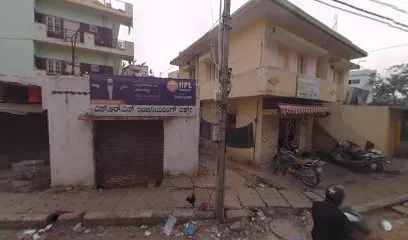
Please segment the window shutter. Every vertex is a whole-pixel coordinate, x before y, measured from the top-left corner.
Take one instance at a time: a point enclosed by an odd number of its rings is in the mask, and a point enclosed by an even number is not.
[[[61,71],[62,75],[66,75],[69,74],[67,75],[71,74],[66,71],[67,67],[66,61],[61,61]]]

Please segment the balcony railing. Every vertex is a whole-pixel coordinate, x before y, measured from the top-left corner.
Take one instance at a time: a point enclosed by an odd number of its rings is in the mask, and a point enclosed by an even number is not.
[[[108,8],[124,12],[126,11],[126,3],[122,1],[118,0],[94,0],[94,3],[97,4],[105,6],[107,8]]]
[[[94,42],[95,46],[106,47],[124,51],[126,50],[126,41],[117,39],[118,38],[112,38],[102,39],[96,36]],[[47,27],[47,36],[50,37],[54,38],[63,39],[64,41],[71,42],[74,37],[75,39],[75,33],[77,32],[76,30],[68,29],[58,29]],[[85,32],[78,31],[76,39],[77,44],[78,43],[84,43],[84,34]]]

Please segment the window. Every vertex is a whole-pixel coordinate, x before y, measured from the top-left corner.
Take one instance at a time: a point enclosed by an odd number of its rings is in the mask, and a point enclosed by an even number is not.
[[[349,80],[349,84],[351,85],[354,84],[360,84],[360,79],[352,79],[354,80]]]
[[[46,62],[46,69],[48,74],[59,75],[62,73],[62,62],[58,60],[47,59]]]
[[[304,56],[300,55],[298,55],[297,66],[297,73],[302,74],[306,73],[305,72],[305,61]]]
[[[99,65],[92,64],[91,67],[91,71],[94,72],[99,72]]]
[[[209,80],[214,80],[218,79],[218,70],[216,65],[214,64],[216,63],[211,63],[208,65],[209,73]]]
[[[60,33],[62,30],[62,22],[61,18],[51,16],[47,16],[47,23],[48,31],[49,31]]]
[[[235,129],[236,125],[236,114],[228,114],[228,121],[227,123],[228,127],[234,127]]]
[[[98,33],[98,27],[94,25],[89,25],[89,31],[94,33]]]

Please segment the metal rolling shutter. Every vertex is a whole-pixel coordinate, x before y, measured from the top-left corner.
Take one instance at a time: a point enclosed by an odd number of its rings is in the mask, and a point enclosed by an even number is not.
[[[163,177],[163,162],[164,140],[163,125],[161,121],[96,121],[95,142],[96,160],[97,182],[98,187],[107,188],[145,186],[149,183],[159,184]]]

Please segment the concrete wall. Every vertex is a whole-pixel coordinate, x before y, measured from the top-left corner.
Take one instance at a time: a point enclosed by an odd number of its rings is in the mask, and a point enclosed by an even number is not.
[[[196,115],[194,117],[176,118],[169,118],[168,120],[164,120],[164,172],[173,175],[185,174],[190,176],[198,174],[199,152],[199,138],[200,120],[199,107],[197,107]],[[197,98],[196,100],[197,106],[200,106],[199,93],[199,89],[197,89]]]
[[[79,78],[61,77],[55,78],[51,77],[45,79],[43,87],[45,87],[47,95],[42,96],[47,98],[49,131],[50,153],[51,180],[52,186],[67,185],[85,185],[94,186],[95,182],[95,169],[92,126],[92,122],[78,120],[78,116],[82,113],[89,107],[90,101],[89,95],[77,94],[55,94],[51,91],[62,91],[89,92],[89,80]]]
[[[10,0],[2,0],[0,3],[0,27],[1,31],[0,48],[0,74],[15,76],[31,77],[35,77],[34,66],[34,59],[33,55],[34,51],[34,45],[32,39],[34,28],[33,24],[34,22],[34,0],[26,0],[22,1]]]
[[[344,105],[338,102],[329,104],[330,110],[330,114],[328,117],[320,118],[317,121],[318,125],[336,140],[348,140],[353,142],[364,148],[367,141],[373,142],[376,148],[382,150],[387,156],[392,156],[394,152],[390,146],[390,119],[391,117],[389,108],[380,106],[360,106]]]
[[[50,159],[52,186],[67,185],[88,185],[93,186],[95,183],[95,168],[92,121],[77,120],[79,116],[87,112],[90,106],[90,100],[89,95],[78,94],[52,93],[54,91],[89,92],[89,79],[84,78],[58,77],[48,77],[43,80],[43,98],[46,98],[48,113],[50,144]],[[164,120],[164,171],[173,175],[183,174],[194,175],[198,172],[199,121],[199,111],[198,109],[196,117],[181,118],[171,118]],[[197,103],[199,107],[199,97],[197,94]]]

